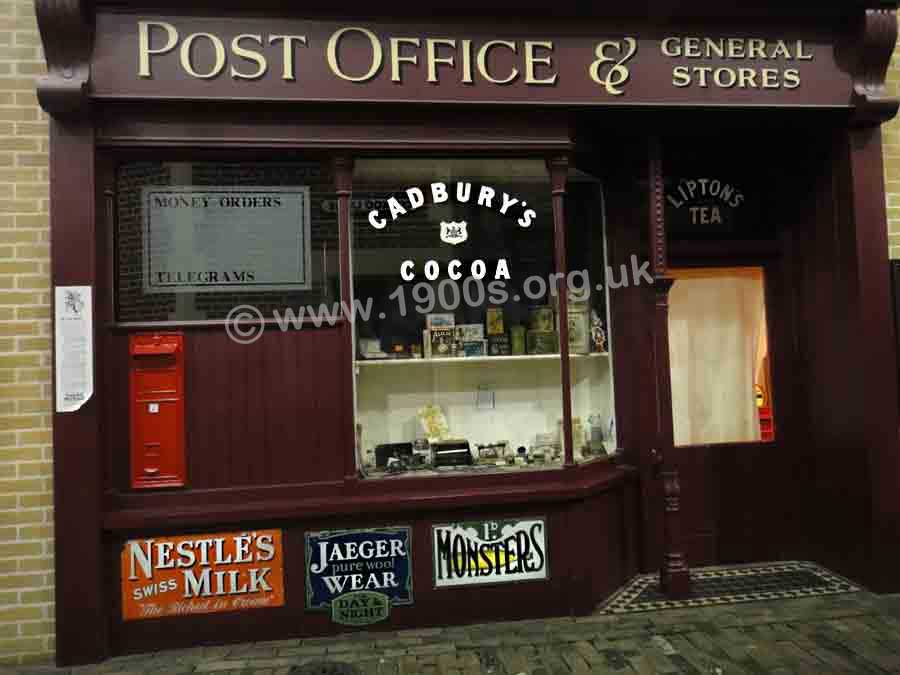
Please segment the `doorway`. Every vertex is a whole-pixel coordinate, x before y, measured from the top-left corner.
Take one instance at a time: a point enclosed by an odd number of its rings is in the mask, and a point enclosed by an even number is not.
[[[681,266],[669,271],[676,280],[669,296],[669,344],[674,438],[673,461],[678,468],[682,487],[681,509],[685,551],[691,566],[750,561],[749,548],[740,545],[739,531],[753,528],[754,509],[741,507],[753,499],[745,482],[760,462],[777,458],[780,434],[774,418],[779,395],[773,386],[772,327],[779,325],[771,290],[772,267],[763,264]]]

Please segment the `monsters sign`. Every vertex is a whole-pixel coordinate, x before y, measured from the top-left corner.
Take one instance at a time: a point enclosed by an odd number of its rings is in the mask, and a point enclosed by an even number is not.
[[[504,520],[469,522],[433,526],[434,576],[436,588],[446,587],[549,579],[549,570],[545,517],[522,520]]]
[[[367,625],[388,618],[392,606],[412,604],[411,532],[408,526],[365,530],[312,532],[306,534],[307,609],[330,610],[333,622],[347,625]]]

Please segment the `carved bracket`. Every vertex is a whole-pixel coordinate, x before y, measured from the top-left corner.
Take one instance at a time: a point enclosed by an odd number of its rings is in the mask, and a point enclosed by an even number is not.
[[[858,39],[859,51],[854,77],[854,88],[853,97],[855,105],[853,123],[859,126],[878,125],[891,119],[896,115],[900,102],[888,95],[885,83],[888,69],[898,35],[897,15],[894,8],[870,8],[865,10],[860,35]]]
[[[77,114],[86,108],[88,86],[90,78],[90,60],[93,47],[94,33],[92,21],[89,14],[81,0],[35,0],[35,10],[48,68],[48,74],[38,78],[36,84],[38,100],[43,109],[51,115],[58,116]]]

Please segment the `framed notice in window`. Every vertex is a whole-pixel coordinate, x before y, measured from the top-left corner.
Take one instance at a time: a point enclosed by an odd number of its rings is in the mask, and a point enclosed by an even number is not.
[[[173,187],[147,186],[142,189],[144,293],[186,293],[228,291],[250,291],[307,290],[311,289],[309,187]]]

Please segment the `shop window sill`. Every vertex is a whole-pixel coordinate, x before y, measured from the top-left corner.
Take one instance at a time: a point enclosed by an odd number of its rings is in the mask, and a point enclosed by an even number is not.
[[[565,468],[561,462],[538,462],[521,465],[476,464],[470,465],[415,469],[393,472],[389,472],[383,469],[367,469],[362,477],[367,480],[397,480],[407,478],[459,478],[485,475],[506,474],[519,474],[540,471],[553,471]],[[585,466],[597,464],[607,464],[619,458],[621,454],[617,453],[612,455],[602,455],[586,457],[576,462],[576,466]]]
[[[357,359],[356,365],[363,368],[386,366],[398,366],[403,364],[412,365],[433,365],[495,364],[511,363],[516,364],[526,361],[553,360],[559,360],[560,353],[546,354],[521,355],[507,356],[477,356],[442,358],[397,358],[375,359]],[[571,359],[580,359],[608,357],[609,352],[597,352],[588,354],[570,354]]]
[[[617,488],[624,483],[637,478],[636,469],[627,465],[603,461],[586,463],[566,468],[562,471],[551,470],[545,465],[537,469],[460,475],[457,481],[446,481],[447,489],[434,490],[436,478],[425,478],[418,473],[410,476],[421,480],[368,480],[335,483],[271,486],[252,488],[194,491],[185,491],[174,504],[170,494],[159,493],[142,495],[124,494],[109,495],[103,525],[107,531],[119,531],[190,525],[200,527],[227,522],[232,524],[266,522],[277,520],[301,521],[313,518],[371,512],[394,513],[456,507],[476,503],[481,505],[548,502],[583,498],[595,493]]]

